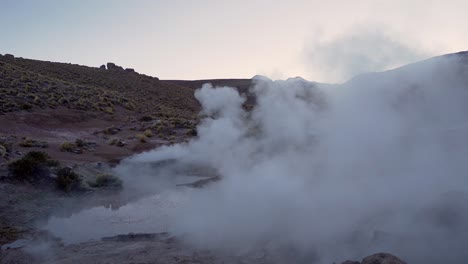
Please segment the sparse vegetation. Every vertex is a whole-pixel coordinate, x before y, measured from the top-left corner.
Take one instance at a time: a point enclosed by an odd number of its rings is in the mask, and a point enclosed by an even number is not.
[[[7,225],[7,224],[0,222],[0,244],[2,244],[10,242],[17,240],[20,236],[22,232],[22,231],[17,229],[17,228],[10,226]]]
[[[6,156],[7,152],[7,149],[4,147],[6,146],[0,145],[0,157],[2,157],[2,158]]]
[[[70,167],[65,167],[58,170],[57,175],[56,182],[57,188],[63,191],[68,192],[77,191],[82,189],[82,177],[73,171]]]
[[[23,147],[32,147],[47,148],[49,146],[47,142],[45,141],[41,141],[28,138],[25,138],[19,145]]]
[[[121,188],[122,186],[122,181],[117,177],[111,174],[101,174],[97,176],[95,182],[89,183],[91,187],[98,188]]]
[[[65,141],[60,146],[60,150],[64,152],[72,152],[78,154],[82,154],[84,150],[91,150],[98,145],[94,142],[86,142],[85,140],[81,139],[77,139],[73,142]]]
[[[86,145],[87,145],[85,141],[81,139],[76,139],[75,141],[75,145],[80,148],[86,147]]]
[[[75,143],[66,141],[64,142],[60,145],[60,150],[66,152],[72,152],[75,147]]]
[[[147,137],[145,135],[141,134],[137,134],[136,137],[141,143],[143,143],[147,142]]]
[[[150,129],[146,129],[148,130],[145,130],[143,134],[145,135],[143,136],[149,137],[147,138],[152,137],[153,137],[153,133]]]
[[[109,140],[109,145],[116,145],[117,144],[119,140],[117,138],[113,138]]]
[[[9,164],[8,167],[10,172],[13,177],[19,180],[24,181],[33,182],[39,180],[43,176],[47,175],[50,167],[58,167],[59,165],[58,161],[50,159],[47,153],[43,152],[36,151],[32,151],[27,153],[24,157]]]
[[[191,88],[164,82],[156,78],[124,70],[104,70],[97,68],[82,66],[66,63],[59,63],[18,58],[11,59],[0,55],[0,112],[9,112],[25,110],[32,111],[39,109],[64,107],[65,108],[114,114],[119,107],[140,115],[142,121],[150,121],[157,117],[169,118],[174,117],[180,117],[195,119],[200,106],[193,95],[193,89]]]

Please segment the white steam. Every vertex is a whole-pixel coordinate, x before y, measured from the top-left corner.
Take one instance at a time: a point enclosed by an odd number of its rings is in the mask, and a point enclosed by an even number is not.
[[[419,60],[427,56],[426,52],[415,46],[407,44],[385,27],[381,28],[368,28],[356,27],[351,29],[346,33],[331,39],[324,39],[319,36],[307,49],[305,58],[312,72],[316,74],[315,78],[319,77],[329,81],[340,82],[362,73],[380,71],[386,70]]]
[[[245,99],[233,88],[205,85],[195,93],[207,116],[198,128],[199,137],[184,145],[162,148],[135,157],[123,165],[139,161],[156,161],[175,157],[181,162],[199,163],[214,168],[222,175],[222,180],[205,188],[190,190],[187,205],[174,215],[173,233],[184,235],[189,241],[202,248],[240,252],[262,249],[271,249],[272,254],[290,254],[289,263],[329,263],[346,259],[356,259],[380,251],[393,253],[412,263],[460,263],[468,258],[468,198],[465,191],[468,185],[468,93],[466,69],[459,65],[457,56],[435,59],[389,72],[365,75],[342,85],[320,85],[297,78],[284,81],[257,79],[253,91],[257,97],[257,104],[251,113],[241,108]]]

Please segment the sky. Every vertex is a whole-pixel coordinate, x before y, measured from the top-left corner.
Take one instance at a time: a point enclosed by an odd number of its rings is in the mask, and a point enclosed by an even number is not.
[[[352,1],[324,0],[237,0],[233,1],[211,0],[73,0],[0,0],[0,54],[10,53],[20,57],[51,61],[66,62],[97,67],[107,62],[113,62],[124,67],[133,68],[138,72],[166,79],[250,78],[258,74],[277,79],[300,76],[310,80],[322,82],[342,82],[359,73],[370,71],[381,71],[434,56],[468,49],[468,15],[468,0],[356,0]]]

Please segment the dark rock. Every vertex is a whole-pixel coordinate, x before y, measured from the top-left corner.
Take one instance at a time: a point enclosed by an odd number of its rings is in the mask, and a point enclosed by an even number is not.
[[[70,151],[73,153],[78,154],[82,154],[83,152],[83,150],[79,148],[74,148]]]
[[[124,141],[120,140],[118,140],[116,144],[117,147],[123,147],[128,144]]]
[[[106,69],[106,65],[102,65],[98,68],[102,69]]]
[[[135,73],[135,70],[131,68],[126,68],[125,71],[131,73]]]
[[[131,233],[124,235],[119,235],[112,237],[104,237],[100,239],[103,241],[116,241],[120,242],[137,241],[142,241],[166,239],[170,238],[169,234],[165,232],[161,232],[163,233]]]
[[[106,134],[114,135],[120,132],[122,130],[119,128],[113,127],[109,127],[109,129],[108,127],[106,131],[108,132]]]
[[[362,260],[361,264],[405,264],[407,263],[403,261],[397,257],[387,253],[378,253],[367,257]]]
[[[86,146],[89,148],[93,148],[97,147],[97,143],[92,141],[90,142],[86,142]]]
[[[108,62],[107,65],[107,69],[109,70],[118,71],[122,71],[124,70],[123,67],[122,67],[110,62]]]
[[[342,263],[343,264],[361,264],[359,263],[361,262],[348,260]]]
[[[4,57],[6,59],[14,59],[15,58],[14,55],[10,54],[5,54]]]
[[[216,176],[211,178],[199,180],[192,183],[182,184],[178,184],[175,186],[184,186],[194,188],[200,188],[204,187],[209,184],[213,182],[216,182],[220,180],[221,178],[222,177]],[[351,263],[347,263],[345,264],[349,264]],[[359,262],[357,263],[359,264]]]

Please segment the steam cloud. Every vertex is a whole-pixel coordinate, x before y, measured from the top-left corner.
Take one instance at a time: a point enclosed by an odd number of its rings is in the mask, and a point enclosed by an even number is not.
[[[418,61],[427,56],[426,52],[405,43],[399,40],[398,36],[391,34],[388,29],[361,28],[357,27],[345,34],[329,40],[319,39],[306,50],[306,55],[307,61],[312,71],[328,81],[344,81],[361,73],[387,70],[393,68],[412,62]]]
[[[466,193],[468,165],[468,119],[467,64],[460,64],[461,56],[453,56],[433,59],[388,72],[364,75],[342,85],[322,85],[297,78],[280,81],[258,78],[253,91],[257,98],[257,104],[251,113],[241,107],[245,100],[234,88],[205,85],[195,93],[207,116],[198,127],[199,137],[188,143],[158,149],[129,159],[122,166],[127,167],[137,163],[175,158],[182,162],[201,164],[214,168],[223,176],[222,180],[202,189],[186,190],[187,200],[185,205],[173,215],[172,233],[185,235],[186,239],[199,247],[240,253],[261,249],[285,256],[289,254],[289,263],[329,263],[361,258],[366,255],[382,251],[396,254],[411,263],[461,263],[468,258],[468,197]]]

